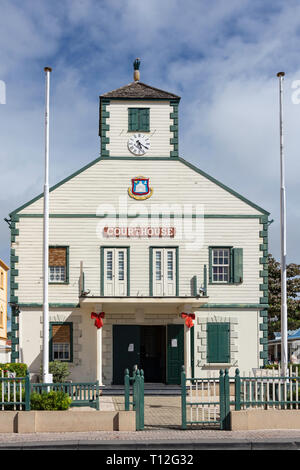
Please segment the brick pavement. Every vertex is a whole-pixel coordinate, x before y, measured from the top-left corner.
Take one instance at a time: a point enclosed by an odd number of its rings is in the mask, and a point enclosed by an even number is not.
[[[178,396],[145,396],[144,401],[144,410],[145,414],[144,418],[145,424],[145,429],[176,428],[180,428],[181,422],[181,398]],[[112,399],[116,410],[124,410],[124,397],[120,396],[114,396]]]
[[[251,442],[262,442],[268,440],[284,441],[295,440],[300,441],[300,430],[276,430],[254,431],[233,431],[203,430],[185,430],[165,429],[149,430],[136,432],[116,431],[83,432],[53,433],[16,434],[0,433],[0,446],[7,443],[20,443],[62,441],[116,441],[120,442],[125,441],[182,441],[206,441],[231,441],[242,442],[240,441]]]
[[[300,429],[296,430],[282,430],[278,429],[274,430],[244,431],[221,431],[217,429],[201,429],[189,428],[186,430],[180,430],[180,397],[172,397],[168,396],[158,397],[145,396],[145,430],[137,432],[115,431],[81,432],[51,433],[14,434],[10,433],[0,433],[0,447],[6,444],[12,443],[16,443],[62,442],[86,441],[89,442],[113,441],[122,442],[131,441],[142,442],[176,441],[217,442],[261,442],[273,440],[279,442],[300,441]],[[114,396],[112,397],[103,397],[101,410],[111,410],[113,409],[120,410],[124,409],[124,397],[120,396]],[[76,412],[79,409],[75,407],[72,411]]]

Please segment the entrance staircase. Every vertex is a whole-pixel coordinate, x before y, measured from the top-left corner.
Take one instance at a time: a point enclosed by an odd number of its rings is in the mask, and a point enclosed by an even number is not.
[[[148,395],[153,396],[153,395],[166,396],[177,396],[181,395],[181,389],[180,385],[167,385],[163,383],[144,383],[144,395]],[[100,387],[102,395],[117,396],[124,395],[124,385],[108,385],[104,387]]]

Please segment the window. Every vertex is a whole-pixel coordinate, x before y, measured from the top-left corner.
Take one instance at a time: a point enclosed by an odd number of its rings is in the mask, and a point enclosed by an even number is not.
[[[72,352],[73,344],[72,338],[73,336],[73,323],[51,323],[50,326],[50,352],[49,350],[50,362],[55,360],[67,362],[72,362],[73,350]]]
[[[128,131],[140,131],[149,132],[150,130],[150,109],[148,108],[128,108]]]
[[[178,247],[150,247],[150,258],[149,262],[150,272],[149,274],[150,286],[149,292],[151,296],[159,297],[164,296],[178,296],[179,288],[178,257]]]
[[[212,281],[215,282],[221,283],[225,282],[229,282],[230,277],[230,249],[226,248],[224,249],[222,248],[212,249]]]
[[[68,247],[49,247],[49,283],[68,283]]]
[[[230,363],[230,323],[225,322],[223,323],[207,323],[207,363]]]
[[[243,248],[223,247],[209,247],[209,282],[212,284],[239,284],[243,282]]]
[[[1,269],[0,276],[0,288],[3,289],[4,289],[4,273]]]
[[[129,296],[130,273],[129,272],[129,247],[101,247],[100,256],[101,254],[101,284],[100,291],[102,296]]]
[[[3,328],[4,326],[4,310],[2,305],[0,305],[0,328]]]

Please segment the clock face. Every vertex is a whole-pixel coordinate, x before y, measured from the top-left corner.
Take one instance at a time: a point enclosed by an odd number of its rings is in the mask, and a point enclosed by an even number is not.
[[[145,135],[141,134],[137,133],[139,134],[134,134],[128,141],[128,148],[130,152],[136,155],[143,155],[149,150],[150,146],[150,139]]]

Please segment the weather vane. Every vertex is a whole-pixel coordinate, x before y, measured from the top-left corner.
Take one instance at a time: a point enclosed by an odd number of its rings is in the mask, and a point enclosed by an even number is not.
[[[140,63],[140,59],[138,58],[136,58],[133,64],[134,70],[134,81],[139,81],[140,77],[140,71],[139,73]]]

